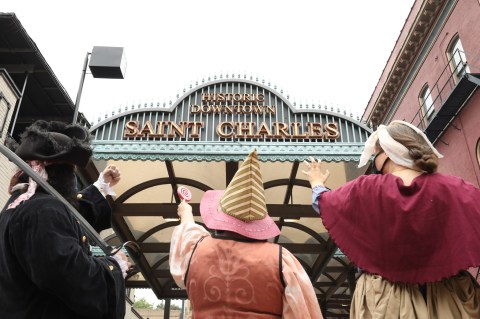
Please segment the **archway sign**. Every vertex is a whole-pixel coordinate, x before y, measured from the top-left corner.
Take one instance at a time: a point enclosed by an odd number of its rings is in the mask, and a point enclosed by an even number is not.
[[[204,192],[210,189],[225,189],[238,168],[238,164],[256,147],[260,159],[268,211],[281,230],[281,234],[273,240],[292,252],[307,271],[323,309],[339,318],[348,317],[348,307],[355,282],[355,269],[333,243],[319,217],[311,208],[311,191],[300,165],[309,156],[322,159],[331,173],[327,186],[335,188],[366,171],[357,168],[356,163],[371,132],[367,126],[343,114],[307,105],[297,109],[276,89],[250,79],[229,77],[206,82],[192,88],[167,108],[154,107],[126,110],[102,121],[92,127],[95,167],[101,172],[107,161],[117,163],[122,173],[122,182],[115,186],[118,196],[113,205],[112,223],[116,234],[121,240],[137,242],[141,256],[133,256],[137,273],[127,279],[127,287],[151,287],[159,299],[186,298],[186,294],[174,284],[169,271],[168,258],[172,228],[178,224],[177,211],[178,195],[176,191],[180,185],[187,186],[192,192],[191,204],[197,222],[202,223],[199,213],[199,202]]]
[[[349,162],[358,160],[365,142],[371,131],[367,126],[345,115],[308,105],[298,110],[279,92],[269,86],[249,80],[232,78],[212,81],[200,85],[187,92],[168,108],[154,108],[132,109],[108,118],[92,127],[91,131],[94,136],[94,159],[156,160],[223,161],[241,160],[256,146],[261,161],[302,161],[310,155],[318,156],[324,161]]]

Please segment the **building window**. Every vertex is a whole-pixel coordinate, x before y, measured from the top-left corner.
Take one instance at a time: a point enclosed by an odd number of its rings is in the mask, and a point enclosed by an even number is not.
[[[427,124],[431,119],[435,111],[433,100],[431,94],[431,92],[428,86],[429,85],[425,85],[420,94],[419,98],[419,102],[421,107],[422,121],[420,121],[424,124]]]
[[[449,46],[448,45],[447,55],[449,62],[455,80],[457,83],[464,73],[469,73],[470,71],[467,64],[467,59],[460,39],[457,34],[452,40]]]

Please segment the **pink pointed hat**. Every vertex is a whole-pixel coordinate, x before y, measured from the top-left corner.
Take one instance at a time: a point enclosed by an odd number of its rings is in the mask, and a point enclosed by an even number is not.
[[[226,190],[210,190],[205,193],[200,203],[200,210],[201,216],[205,224],[209,229],[231,231],[253,239],[264,240],[278,236],[281,232],[273,220],[268,214],[266,206],[262,177],[257,153],[255,148],[248,156],[242,164],[229,184]]]

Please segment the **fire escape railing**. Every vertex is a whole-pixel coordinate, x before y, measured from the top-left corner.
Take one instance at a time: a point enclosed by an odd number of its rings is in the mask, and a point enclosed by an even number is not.
[[[474,91],[479,84],[478,74],[472,74],[470,70],[470,65],[466,60],[464,52],[456,50],[443,69],[434,85],[430,88],[430,93],[426,96],[424,96],[419,108],[410,122],[414,125],[423,130],[432,142],[435,142],[445,130],[461,109],[466,101]],[[455,57],[459,58],[457,64]]]
[[[449,60],[443,69],[439,77],[430,90],[430,94],[423,100],[418,110],[411,121],[411,123],[421,129],[425,130],[429,123],[441,107],[458,83],[460,78],[464,75],[468,67],[467,61],[463,61],[463,55],[457,50],[455,53]],[[457,53],[461,60],[456,64],[452,64],[453,59]],[[426,105],[427,101],[429,96],[433,102],[427,109]]]

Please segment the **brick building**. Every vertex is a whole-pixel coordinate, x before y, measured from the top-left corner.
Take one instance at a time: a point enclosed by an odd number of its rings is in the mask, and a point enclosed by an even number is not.
[[[408,121],[423,129],[438,150],[445,156],[440,163],[439,171],[445,173],[459,176],[477,186],[480,186],[480,93],[477,89],[480,82],[480,44],[477,37],[480,31],[480,3],[476,0],[441,0],[437,1],[417,0],[413,6],[364,113],[363,120],[376,127],[396,119]]]

